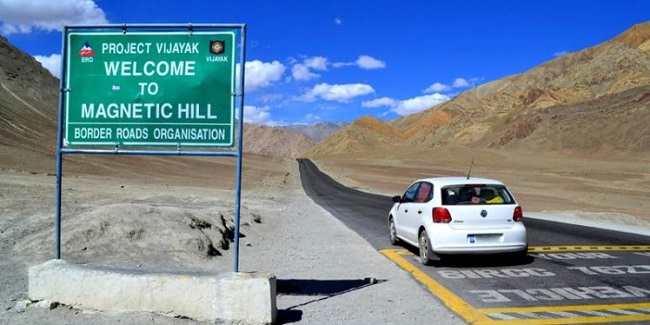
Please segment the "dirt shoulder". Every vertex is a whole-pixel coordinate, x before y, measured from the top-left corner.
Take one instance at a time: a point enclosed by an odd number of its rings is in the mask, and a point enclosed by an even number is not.
[[[309,199],[302,190],[295,161],[274,162],[272,175],[247,184],[242,194],[240,271],[247,272],[263,271],[275,274],[278,279],[279,322],[318,323],[462,323],[405,272],[384,257],[361,238]],[[140,267],[182,270],[232,270],[232,242],[227,241],[232,224],[234,193],[231,189],[206,186],[176,185],[131,178],[91,176],[64,177],[63,198],[62,257],[69,262],[104,264],[136,268]],[[14,309],[15,301],[27,298],[27,267],[47,261],[53,257],[54,185],[56,180],[53,176],[5,171],[0,174],[0,288],[0,323],[99,324],[135,323],[180,324],[196,322],[147,313],[115,314],[72,309],[62,306],[52,310],[30,308],[21,313]],[[376,279],[378,283],[368,284],[368,278]],[[427,313],[422,313],[421,306],[427,306]]]
[[[396,146],[392,151],[365,152],[357,155],[352,154],[339,157],[325,157],[312,160],[324,171],[342,184],[370,192],[388,195],[400,195],[408,185],[416,179],[439,176],[466,176],[473,160],[471,176],[499,179],[507,184],[523,207],[525,211],[536,212],[571,211],[591,213],[607,213],[614,222],[635,224],[642,223],[650,227],[650,204],[647,199],[650,195],[650,156],[646,154],[614,153],[605,154],[549,153],[465,148],[427,148],[417,152]]]

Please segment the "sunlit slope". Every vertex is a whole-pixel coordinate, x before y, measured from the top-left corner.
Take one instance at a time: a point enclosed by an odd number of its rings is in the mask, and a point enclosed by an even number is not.
[[[645,152],[650,151],[650,115],[649,111],[650,101],[648,94],[650,83],[650,21],[633,27],[611,40],[599,45],[559,57],[526,72],[487,83],[462,93],[455,98],[419,113],[386,122],[385,124],[399,130],[401,135],[392,141],[374,141],[369,138],[373,133],[361,136],[342,130],[318,145],[321,150],[313,150],[309,153],[317,156],[337,152],[353,152],[387,144],[392,145],[397,141],[408,147],[459,146],[561,151],[570,150],[594,152],[607,150]]]
[[[322,141],[305,153],[305,156],[312,156],[338,154],[370,149],[398,143],[404,140],[404,135],[398,130],[388,125],[377,119],[370,117],[365,117],[358,119]]]

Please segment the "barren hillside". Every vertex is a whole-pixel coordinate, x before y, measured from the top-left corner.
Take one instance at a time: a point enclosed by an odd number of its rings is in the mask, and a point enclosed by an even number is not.
[[[608,42],[554,59],[524,73],[508,77],[485,84],[463,93],[452,100],[418,113],[385,123],[403,132],[404,144],[416,147],[459,145],[465,146],[558,151],[574,150],[590,152],[607,150],[646,152],[650,150],[650,87],[650,21],[634,26]],[[355,151],[372,146],[372,133],[347,137],[343,130],[319,144],[319,148],[340,147],[336,150],[312,150],[308,154],[319,155],[332,152]],[[367,140],[360,144],[361,139]]]
[[[312,155],[315,156],[320,155],[337,154],[369,149],[397,143],[403,140],[403,134],[398,130],[388,125],[377,119],[370,117],[363,117],[355,121],[329,137],[315,146],[304,154],[308,156]]]
[[[638,150],[648,150],[646,137],[650,136],[650,128],[645,128],[645,132],[638,132],[639,118],[645,118],[645,125],[650,125],[650,116],[647,112],[650,99],[642,94],[647,90],[644,86],[650,85],[650,22],[634,27],[606,43],[574,53],[567,54],[524,73],[488,83],[460,95],[455,99],[410,118],[411,122],[404,123],[403,130],[413,133],[412,143],[423,141],[427,144],[484,144],[486,138],[493,138],[500,133],[503,139],[489,144],[495,146],[509,144],[508,137],[512,136],[529,147],[544,134],[562,134],[564,139],[578,138],[586,128],[596,133],[591,136],[603,140],[572,144],[571,149],[595,150],[612,148]],[[447,123],[430,132],[417,126],[419,121],[442,112],[452,116]],[[561,138],[551,144],[547,138],[544,148],[556,150],[567,149]],[[600,128],[601,122],[608,119],[617,126],[613,128]],[[576,123],[576,119],[580,121],[581,128],[577,129],[570,126]],[[620,96],[627,90],[637,95]],[[579,110],[581,114],[566,114],[572,110]],[[558,112],[545,117],[541,115],[549,112]],[[616,107],[616,111],[598,108]],[[645,147],[638,145],[645,143]]]
[[[298,124],[288,125],[281,128],[286,129],[298,132],[304,135],[316,143],[320,141],[339,130],[343,127],[347,125],[347,123],[341,122],[331,122],[326,121],[308,125],[306,124]]]
[[[46,159],[53,162],[55,157],[57,116],[58,106],[58,81],[32,57],[9,44],[6,39],[0,36],[0,150],[2,157],[0,161],[0,167],[31,169],[26,167],[32,161],[39,161]],[[45,167],[41,166],[37,170],[42,173]]]
[[[250,152],[259,154],[286,157],[296,157],[313,146],[314,142],[302,134],[283,128],[279,128],[257,125],[245,124],[244,129],[244,141],[243,146],[245,152]]]

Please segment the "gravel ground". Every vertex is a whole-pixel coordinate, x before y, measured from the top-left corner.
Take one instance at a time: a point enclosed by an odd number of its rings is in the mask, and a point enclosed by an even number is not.
[[[295,161],[281,166],[287,170],[283,177],[262,179],[242,193],[242,233],[239,268],[244,272],[270,272],[278,278],[278,323],[325,324],[461,324],[465,322],[449,311],[408,274],[371,247],[367,242],[313,202],[303,193]],[[233,192],[228,190],[185,186],[156,185],[133,180],[93,177],[64,178],[63,225],[63,258],[72,263],[92,263],[131,267],[146,266],[166,269],[209,270],[232,270],[232,245],[224,249],[222,233],[231,227]],[[27,298],[27,267],[47,261],[53,256],[54,177],[2,171],[0,178],[0,324],[191,324],[197,321],[147,313],[128,313],[124,314],[82,310],[61,306],[52,310],[30,307],[23,313],[16,309],[16,302]],[[195,230],[197,222],[212,225],[200,231]]]

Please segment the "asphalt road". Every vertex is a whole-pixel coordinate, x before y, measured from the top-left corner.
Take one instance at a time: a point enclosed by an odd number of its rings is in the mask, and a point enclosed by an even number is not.
[[[299,166],[304,190],[314,201],[368,241],[371,245],[401,267],[408,271],[446,305],[469,323],[497,323],[514,322],[523,324],[539,322],[548,323],[646,323],[650,321],[650,237],[608,230],[533,219],[523,219],[527,229],[530,249],[527,259],[517,261],[505,256],[465,256],[437,261],[432,268],[420,265],[415,247],[393,247],[388,240],[387,214],[393,203],[390,197],[363,192],[343,186],[322,172],[309,160],[299,159]]]

